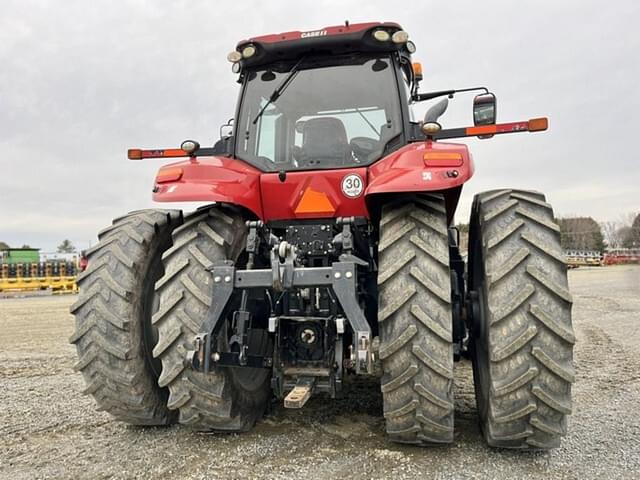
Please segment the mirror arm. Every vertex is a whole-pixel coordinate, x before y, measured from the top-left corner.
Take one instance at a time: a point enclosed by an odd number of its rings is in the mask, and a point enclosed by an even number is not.
[[[473,91],[484,91],[485,93],[489,93],[489,90],[485,87],[470,87],[472,88],[457,89],[437,91],[431,92],[421,93],[417,93],[412,96],[412,101],[419,102],[436,98],[443,96],[447,96],[451,99],[457,93]]]

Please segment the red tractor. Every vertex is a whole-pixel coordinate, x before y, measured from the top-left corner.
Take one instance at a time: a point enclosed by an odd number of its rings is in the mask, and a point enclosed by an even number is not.
[[[78,365],[98,406],[124,422],[155,426],[178,421],[200,430],[245,432],[262,416],[271,398],[284,399],[284,407],[301,408],[313,393],[339,397],[348,375],[380,376],[387,434],[392,441],[422,445],[452,443],[454,428],[454,361],[465,355],[472,359],[479,419],[489,446],[542,449],[558,446],[571,410],[572,352],[571,299],[559,236],[552,209],[539,192],[504,189],[485,192],[475,196],[470,221],[468,263],[462,259],[453,220],[463,185],[475,171],[467,146],[444,142],[449,139],[546,130],[546,118],[496,125],[496,99],[485,87],[420,93],[421,70],[411,59],[416,47],[397,23],[345,24],[307,32],[296,31],[242,40],[228,57],[241,86],[235,117],[213,148],[185,140],[180,149],[128,150],[129,159],[185,157],[158,170],[153,189],[155,202],[202,201],[203,207],[188,215],[176,210],[142,210],[120,217],[99,234],[99,243],[87,252],[90,266],[80,277],[80,298],[73,307]],[[480,90],[473,103],[474,127],[443,129],[437,121],[455,93]],[[423,121],[413,120],[412,104],[444,96],[428,111]]]

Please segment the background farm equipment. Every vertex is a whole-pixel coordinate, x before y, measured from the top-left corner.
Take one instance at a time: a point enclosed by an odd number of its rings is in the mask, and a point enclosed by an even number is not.
[[[0,252],[0,292],[20,292],[50,290],[57,293],[73,293],[77,291],[76,280],[78,272],[78,256],[74,254],[41,254],[38,249],[21,248],[19,249],[7,249]]]
[[[603,253],[595,251],[566,250],[564,253],[566,263],[569,268],[576,268],[582,266],[600,266],[604,265],[603,258]]]
[[[640,249],[636,248],[621,248],[615,249],[608,250],[604,253],[603,260],[604,265],[633,264],[640,264]]]

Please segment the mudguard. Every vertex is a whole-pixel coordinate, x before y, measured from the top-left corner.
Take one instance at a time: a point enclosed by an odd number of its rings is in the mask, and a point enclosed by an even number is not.
[[[223,157],[199,157],[166,165],[159,170],[154,188],[153,200],[159,202],[219,202],[239,205],[249,210],[259,218],[263,218],[262,204],[260,190],[260,171],[241,161]],[[160,183],[163,173],[176,172],[175,176],[180,178],[172,178],[170,182]]]
[[[435,191],[445,190],[460,186],[471,178],[474,172],[474,167],[472,157],[466,145],[428,141],[408,144],[372,165],[369,169],[369,180],[365,193],[365,197],[378,194],[406,192]]]

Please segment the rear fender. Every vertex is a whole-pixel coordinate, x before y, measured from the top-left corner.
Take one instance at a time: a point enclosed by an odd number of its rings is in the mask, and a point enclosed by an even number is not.
[[[153,200],[159,202],[218,202],[239,205],[249,210],[259,218],[263,218],[263,212],[260,191],[260,171],[238,160],[222,157],[200,157],[165,165],[159,171],[154,185]],[[158,183],[159,177],[165,172],[181,172],[178,179],[167,182]]]
[[[380,194],[390,193],[436,191],[446,190],[458,187],[470,179],[474,171],[473,159],[466,145],[427,141],[409,144],[387,156],[370,167],[369,172],[369,181],[365,193],[365,197]],[[451,154],[459,156],[459,160],[455,161],[440,160],[441,165],[427,165],[425,157],[429,152],[435,152],[439,154]]]

